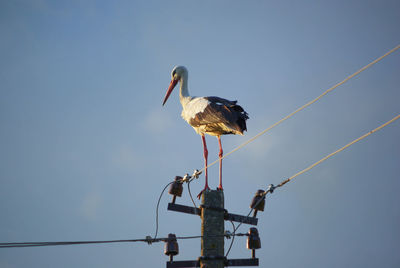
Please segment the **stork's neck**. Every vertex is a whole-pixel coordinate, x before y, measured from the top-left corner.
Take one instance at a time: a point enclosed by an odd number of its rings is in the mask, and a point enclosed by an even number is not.
[[[189,96],[188,85],[188,78],[187,73],[186,75],[181,77],[180,82],[180,94],[179,92],[180,101],[183,107],[190,101],[191,97]]]

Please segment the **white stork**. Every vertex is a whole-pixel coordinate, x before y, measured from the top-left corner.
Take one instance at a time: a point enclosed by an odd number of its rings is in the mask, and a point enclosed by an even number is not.
[[[201,135],[203,145],[205,166],[205,187],[198,196],[199,199],[204,190],[209,190],[207,166],[208,152],[204,134],[218,137],[219,149],[219,183],[218,190],[223,190],[222,185],[222,159],[223,153],[220,136],[227,134],[237,134],[242,135],[246,128],[246,120],[249,118],[247,112],[245,112],[241,106],[237,105],[237,101],[231,101],[217,97],[194,97],[189,95],[188,88],[188,70],[183,66],[177,66],[173,68],[171,75],[171,81],[162,105],[164,105],[169,97],[175,86],[180,82],[180,101],[183,109],[181,115],[186,122],[193,127],[196,132]]]

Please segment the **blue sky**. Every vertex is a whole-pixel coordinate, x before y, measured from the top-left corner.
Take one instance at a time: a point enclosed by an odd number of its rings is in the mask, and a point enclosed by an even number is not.
[[[189,92],[197,96],[214,95],[239,101],[249,114],[248,131],[244,137],[228,136],[221,139],[226,153],[399,44],[400,5],[397,1],[65,1],[1,1],[0,6],[0,216],[0,241],[54,241],[128,239],[154,235],[155,206],[162,188],[173,178],[203,167],[201,139],[180,117],[181,108],[175,91],[165,106],[161,106],[173,66],[180,64],[189,68]],[[400,123],[396,122],[297,178],[267,199],[266,211],[258,215],[262,247],[257,253],[261,267],[399,267],[400,179]],[[292,118],[224,160],[225,207],[233,213],[246,215],[253,193],[271,183],[276,184],[349,142],[399,114],[400,55],[397,51]],[[163,243],[151,245],[137,243],[132,244],[0,249],[0,267],[163,267],[168,258],[163,256]],[[179,236],[200,235],[200,218],[165,210],[171,196],[162,198],[160,210],[160,236],[175,232]],[[200,240],[180,241],[180,254],[175,260],[196,259],[200,254]],[[229,258],[250,258],[244,238],[237,238]],[[218,147],[216,138],[207,137],[210,161],[217,159]],[[216,164],[209,170],[211,187],[217,187],[218,168]],[[192,184],[192,191],[197,194],[203,188],[204,176]],[[178,203],[191,205],[186,188]],[[248,226],[242,226],[239,232],[248,232]]]

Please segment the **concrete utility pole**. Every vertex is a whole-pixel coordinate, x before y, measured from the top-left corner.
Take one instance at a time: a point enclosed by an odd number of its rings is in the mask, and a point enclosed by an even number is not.
[[[224,223],[224,195],[222,190],[212,190],[203,192],[202,199],[202,204],[201,221],[202,219],[201,233],[202,237],[201,242],[201,247],[200,268],[224,268]]]
[[[170,256],[170,260],[167,264],[167,268],[195,267],[208,268],[221,268],[231,266],[259,266],[259,259],[254,256],[250,259],[226,259],[224,255],[224,221],[227,220],[237,222],[244,224],[257,225],[258,219],[254,217],[243,216],[227,212],[224,208],[224,196],[223,191],[217,190],[210,190],[202,192],[202,203],[199,208],[176,204],[176,196],[181,196],[181,190],[175,191],[176,186],[171,185],[172,190],[168,192],[174,196],[172,202],[168,204],[168,210],[200,216],[202,221],[201,228],[201,256],[196,260],[187,260],[179,261],[173,260],[171,256],[178,254],[177,245],[175,250],[173,245],[166,245],[165,254]],[[258,248],[258,244],[248,243],[248,248],[254,250]]]

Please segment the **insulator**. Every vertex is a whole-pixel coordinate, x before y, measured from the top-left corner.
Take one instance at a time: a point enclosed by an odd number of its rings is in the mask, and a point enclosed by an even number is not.
[[[178,243],[176,237],[176,235],[171,233],[168,235],[168,239],[165,243],[164,252],[165,255],[170,256],[170,260],[172,261],[172,257],[179,254],[179,248]]]
[[[257,213],[257,211],[264,211],[265,205],[265,191],[260,189],[256,192],[256,193],[252,200],[250,207],[251,208],[255,210],[253,216],[255,217]]]
[[[261,242],[257,228],[253,227],[249,229],[247,241],[247,248],[252,250],[261,248]]]
[[[171,185],[169,189],[169,194],[173,195],[173,204],[175,201],[176,196],[177,196],[181,197],[182,195],[183,190],[182,177],[176,175],[175,180]]]

